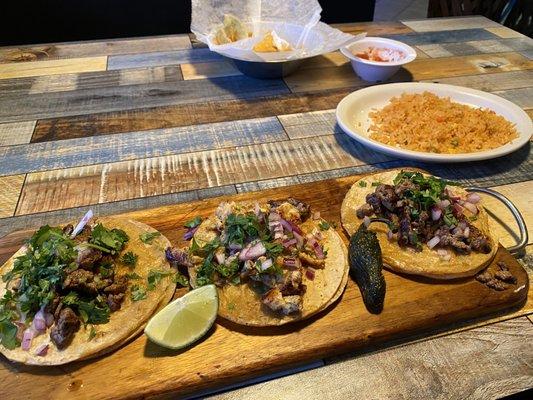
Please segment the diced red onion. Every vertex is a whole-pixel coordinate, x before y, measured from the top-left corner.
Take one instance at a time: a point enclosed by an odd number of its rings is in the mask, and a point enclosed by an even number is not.
[[[255,202],[254,205],[254,212],[257,217],[259,217],[261,213],[260,207],[258,202]]]
[[[279,221],[281,218],[279,214],[275,212],[271,212],[269,215],[269,221]]]
[[[440,241],[440,237],[439,236],[435,236],[427,242],[427,247],[428,245],[429,249],[433,249]]]
[[[197,230],[198,230],[199,226],[199,225],[193,228],[189,228],[185,234],[184,234],[183,238],[184,240],[188,240],[192,239],[192,238]]]
[[[461,221],[457,224],[458,228],[461,228],[459,229],[464,230],[467,226],[466,222],[465,221]]]
[[[270,259],[265,259],[261,264],[261,270],[264,271],[271,267],[273,265],[273,261]]]
[[[476,193],[469,193],[466,198],[466,199],[469,203],[476,204],[480,201],[481,201],[481,197]]]
[[[295,238],[292,239],[283,241],[282,244],[285,248],[289,248],[290,247],[297,244],[298,240]]]
[[[457,236],[461,236],[463,233],[462,229],[458,227],[456,227],[451,231],[452,235]]]
[[[437,221],[441,218],[442,214],[442,210],[440,208],[436,207],[432,207],[431,212],[432,219],[433,221]]]
[[[392,230],[389,229],[387,233],[387,237],[390,242],[393,238],[393,234],[394,235],[392,231]]]
[[[20,341],[22,342],[24,332],[26,328],[26,326],[24,322],[18,321],[14,321],[13,324],[15,324],[17,327],[16,338]]]
[[[363,219],[363,224],[366,225],[364,226],[368,228],[371,222],[370,218],[367,216],[366,215]]]
[[[324,239],[323,235],[322,234],[319,230],[315,230],[317,231],[313,232],[314,236],[317,239],[315,240],[319,240],[319,241]]]
[[[315,269],[308,267],[306,270],[306,276],[310,281],[314,280],[315,276]]]
[[[325,256],[324,255],[323,250],[321,246],[315,239],[313,236],[308,235],[307,237],[307,241],[314,251],[318,259],[324,259]]]
[[[301,229],[294,223],[291,221],[286,221],[291,225],[292,229],[292,232],[295,232],[301,235],[303,235],[303,233]]]
[[[49,348],[49,344],[47,343],[43,343],[36,348],[35,353],[36,356],[44,356],[46,355]]]
[[[225,254],[221,252],[217,252],[216,254],[215,252],[215,257],[217,261],[217,263],[221,265],[224,264],[225,258]]]
[[[446,191],[448,195],[452,201],[456,201],[460,200],[460,196],[455,195],[450,189],[446,189]]]
[[[240,250],[242,249],[242,245],[241,245],[237,243],[230,243],[228,247],[229,247],[230,250]]]
[[[297,240],[297,247],[299,248],[303,247],[304,243],[304,238],[298,233],[293,231],[294,238]]]
[[[469,202],[465,202],[464,205],[465,208],[469,210],[472,214],[476,215],[478,213],[478,209],[476,205]]]
[[[297,267],[297,259],[293,257],[285,257],[284,259],[283,257],[283,262],[284,266],[291,267]]]
[[[321,212],[317,211],[313,213],[313,219],[315,220],[319,220],[321,218],[320,213]]]
[[[23,337],[21,342],[21,346],[22,350],[28,351],[30,349],[32,340],[34,337],[36,332],[31,328],[27,328],[23,333]]]
[[[468,238],[470,233],[470,228],[467,226],[463,231],[463,236],[466,238]]]
[[[249,245],[239,253],[239,260],[243,261],[248,260],[254,260],[263,255],[266,253],[266,249],[263,244],[259,241],[253,245]]]
[[[437,207],[438,207],[442,210],[446,209],[451,203],[449,200],[445,199],[443,200],[442,200],[437,203]]]
[[[286,231],[291,232],[293,231],[293,228],[289,222],[289,221],[286,220],[282,218],[281,217],[280,222],[281,224]]]
[[[44,310],[42,309],[35,314],[32,324],[33,329],[37,332],[42,333],[46,330],[46,320],[44,316]]]

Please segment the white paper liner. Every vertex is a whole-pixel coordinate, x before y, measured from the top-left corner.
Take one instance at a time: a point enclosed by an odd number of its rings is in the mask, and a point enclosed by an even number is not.
[[[319,21],[322,10],[317,0],[272,0],[268,1],[256,0],[192,0],[192,17],[191,30],[201,42],[206,43],[211,50],[231,58],[248,61],[271,62],[279,62],[310,57],[334,51],[349,43],[366,36],[362,35],[352,36]],[[217,29],[221,26],[225,14],[231,14],[240,19],[253,34],[252,37],[231,43],[220,45],[214,43],[213,39]],[[253,51],[254,45],[263,39],[264,35],[271,31],[275,31],[278,36],[290,43],[293,51],[259,53]]]

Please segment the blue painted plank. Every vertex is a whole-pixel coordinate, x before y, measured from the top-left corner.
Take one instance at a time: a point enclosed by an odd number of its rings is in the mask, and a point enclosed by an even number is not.
[[[123,69],[145,67],[173,65],[177,64],[219,61],[223,59],[219,54],[211,51],[207,48],[201,48],[197,49],[191,49],[163,52],[122,55],[112,56],[108,57],[108,70]]]
[[[0,176],[97,164],[185,153],[195,151],[226,148],[241,145],[263,143],[284,140],[288,138],[281,124],[276,117],[261,118],[154,130],[92,137],[5,147],[0,147]]]
[[[490,32],[483,29],[463,29],[457,30],[431,32],[390,35],[386,37],[396,40],[401,41],[410,45],[438,44],[441,43],[453,43],[494,39],[499,39],[499,37]]]

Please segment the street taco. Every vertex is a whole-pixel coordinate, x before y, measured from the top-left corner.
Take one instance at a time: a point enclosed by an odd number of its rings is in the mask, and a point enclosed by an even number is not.
[[[284,200],[265,203],[221,203],[215,213],[196,227],[190,246],[186,252],[177,248],[169,249],[170,257],[188,266],[191,286],[196,287],[215,282],[219,292],[219,315],[229,320],[243,325],[258,326],[280,325],[307,318],[332,304],[343,292],[348,277],[347,251],[341,238],[331,225],[316,214],[312,215],[310,207],[304,203],[291,198]]]
[[[101,355],[118,347],[140,332],[151,316],[171,299],[175,289],[176,273],[165,260],[164,249],[170,245],[166,238],[149,226],[133,220],[109,217],[99,219],[91,224],[87,224],[80,233],[72,238],[72,224],[61,227],[44,226],[34,233],[27,243],[0,268],[0,350],[9,360],[33,365],[57,365]]]
[[[351,236],[362,223],[369,225],[368,229],[377,233],[385,267],[397,272],[424,276],[439,279],[448,279],[471,276],[485,267],[492,259],[497,251],[498,241],[492,236],[489,228],[488,215],[479,196],[468,192],[459,186],[438,178],[418,172],[403,170],[393,170],[371,175],[356,181],[344,198],[341,210],[342,225]],[[372,218],[381,218],[382,222],[371,222]]]

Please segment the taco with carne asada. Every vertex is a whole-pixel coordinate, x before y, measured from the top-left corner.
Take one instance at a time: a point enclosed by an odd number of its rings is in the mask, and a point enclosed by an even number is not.
[[[497,251],[498,241],[492,235],[489,228],[488,215],[479,196],[442,179],[415,171],[401,170],[394,170],[371,175],[355,182],[345,197],[341,209],[342,225],[351,236],[362,223],[370,224],[368,229],[377,233],[385,266],[394,271],[440,279],[448,279],[471,276],[485,267],[492,259]],[[371,222],[373,218],[380,218],[382,222]]]
[[[156,311],[170,301],[175,289],[176,273],[165,259],[164,250],[169,244],[168,240],[153,228],[136,221],[118,218],[100,218],[95,223],[86,225],[80,233],[72,237],[73,226],[56,227],[44,226],[34,233],[24,246],[0,268],[0,352],[10,360],[33,365],[58,365],[103,354],[117,348],[138,333]]]
[[[186,252],[177,248],[169,249],[170,258],[188,266],[191,286],[195,287],[215,283],[219,293],[219,315],[236,323],[253,326],[264,326],[281,325],[306,318],[324,309],[334,302],[343,292],[348,277],[347,252],[340,236],[327,222],[316,215],[311,216],[310,207],[304,203],[290,198],[285,200],[265,203],[221,203],[214,214],[202,222],[196,229],[189,248]]]

